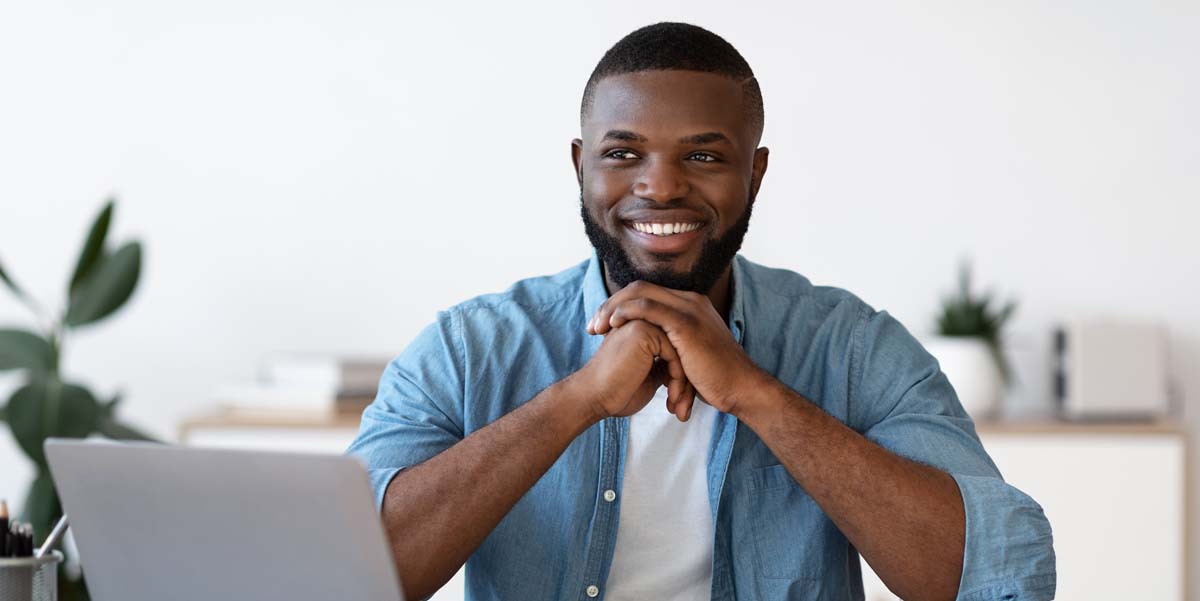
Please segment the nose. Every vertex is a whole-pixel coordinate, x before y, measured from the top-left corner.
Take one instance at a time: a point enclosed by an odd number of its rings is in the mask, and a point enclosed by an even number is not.
[[[659,159],[652,159],[647,161],[634,183],[633,192],[636,196],[660,203],[667,203],[677,199],[684,198],[690,190],[690,185],[682,172],[680,166],[669,160]]]

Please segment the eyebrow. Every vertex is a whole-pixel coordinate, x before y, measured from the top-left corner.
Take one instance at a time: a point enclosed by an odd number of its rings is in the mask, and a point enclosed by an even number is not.
[[[719,142],[723,142],[728,144],[732,144],[728,137],[721,133],[713,131],[684,137],[678,141],[682,144],[689,144],[700,145]]]
[[[688,144],[699,145],[720,142],[732,144],[731,140],[722,133],[713,131],[683,137],[679,139],[679,144]],[[608,130],[601,139],[604,140],[633,141],[643,143],[647,142],[647,138],[634,132],[627,130]]]
[[[645,137],[631,131],[625,130],[610,130],[605,133],[602,140],[635,141],[644,143],[648,140]]]

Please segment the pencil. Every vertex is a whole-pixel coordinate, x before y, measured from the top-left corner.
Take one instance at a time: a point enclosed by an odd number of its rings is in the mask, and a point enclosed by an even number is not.
[[[0,528],[7,529],[9,524],[9,515],[7,503],[5,499],[0,499]]]
[[[9,515],[6,500],[0,499],[0,557],[8,557],[9,553],[7,541],[8,537],[9,523]]]

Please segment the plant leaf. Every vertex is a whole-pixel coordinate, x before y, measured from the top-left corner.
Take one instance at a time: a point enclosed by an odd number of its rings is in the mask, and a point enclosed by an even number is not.
[[[43,437],[42,409],[46,392],[46,382],[44,378],[34,378],[31,382],[17,389],[10,398],[7,405],[8,422],[14,438],[18,444],[33,461],[40,465],[45,463],[40,447]]]
[[[56,493],[53,482],[48,470],[44,466],[39,468],[37,474],[28,491],[22,511],[22,519],[32,525],[35,537],[34,546],[40,546],[62,513],[60,502]]]
[[[66,319],[67,325],[78,326],[92,323],[110,315],[129,299],[137,285],[141,267],[141,245],[137,242],[129,242],[112,254],[104,257],[83,280],[72,297]]]
[[[45,339],[31,332],[14,329],[0,329],[0,371],[11,369],[24,369],[47,370],[52,369],[54,361],[52,347]]]
[[[121,393],[117,392],[109,401],[100,403],[101,416],[112,417],[115,413],[116,408],[122,399]]]
[[[1015,301],[1010,301],[1001,307],[993,290],[984,291],[980,296],[971,295],[971,275],[969,261],[963,260],[959,267],[957,296],[943,297],[941,311],[936,320],[937,333],[946,336],[976,337],[999,345],[1000,334],[1005,322],[1011,317],[1016,305]],[[1003,363],[1003,357],[999,358],[998,363]]]
[[[99,420],[97,430],[103,435],[115,440],[133,440],[158,442],[157,439],[137,429],[117,421],[110,417],[104,417]]]
[[[1017,307],[1016,301],[1009,301],[1004,307],[996,318],[996,324],[998,328],[1008,321],[1014,313]]]
[[[62,383],[49,378],[35,376],[29,383],[14,392],[7,406],[7,421],[18,444],[37,465],[44,468],[46,463],[42,445],[45,439],[51,437],[63,437],[82,438],[95,431],[100,408],[89,390],[78,385]]]
[[[959,299],[965,303],[969,301],[970,297],[970,288],[971,272],[970,261],[965,258],[960,262],[959,273]]]
[[[2,265],[0,265],[0,281],[3,281],[12,291],[15,294],[19,297],[23,297],[25,296],[24,292],[10,277],[4,270]]]
[[[103,208],[94,221],[90,229],[79,257],[73,274],[69,284],[69,291],[73,294],[79,285],[96,265],[103,255],[103,249],[114,209],[114,202],[111,198]]]

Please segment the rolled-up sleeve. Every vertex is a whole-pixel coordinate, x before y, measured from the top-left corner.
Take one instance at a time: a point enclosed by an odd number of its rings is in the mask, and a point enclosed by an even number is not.
[[[893,316],[864,307],[854,335],[850,388],[852,425],[877,444],[903,457],[940,469],[953,476],[961,493],[966,518],[964,558],[958,597],[960,601],[1053,599],[1056,587],[1056,570],[1051,528],[1038,502],[1005,481],[979,441],[973,423],[962,408],[954,390],[935,360]]]
[[[377,508],[381,507],[388,484],[402,469],[421,463],[463,439],[464,373],[460,359],[461,344],[454,312],[441,312],[436,322],[426,327],[399,356],[389,363],[381,379],[376,398],[364,411],[358,435],[347,450],[365,463],[375,495]]]

